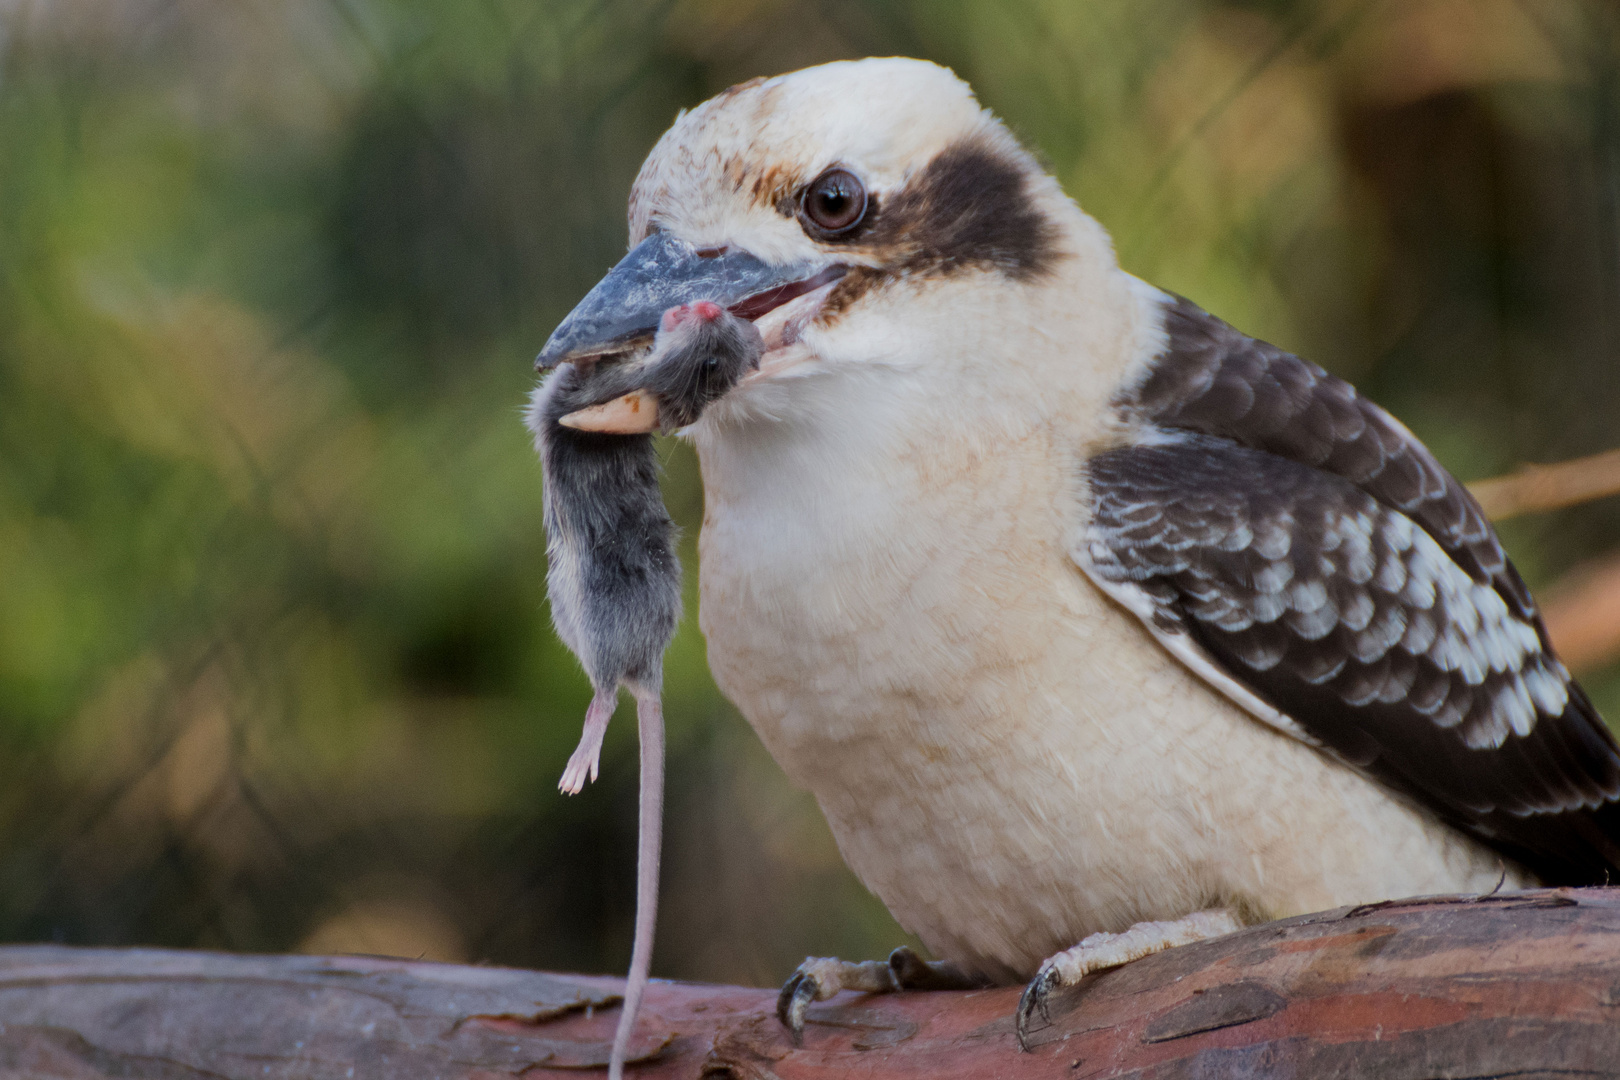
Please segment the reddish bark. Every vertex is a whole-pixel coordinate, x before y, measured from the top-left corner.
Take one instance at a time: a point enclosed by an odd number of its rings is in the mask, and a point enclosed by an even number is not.
[[[812,1008],[803,1047],[794,1048],[773,1018],[775,990],[655,982],[643,1009],[633,1077],[835,1077],[1311,1077],[1620,1077],[1620,888],[1509,893],[1477,900],[1417,900],[1334,911],[1261,926],[1215,941],[1179,948],[1094,977],[1062,996],[1027,1055],[1016,1050],[1011,1021],[1019,989],[865,997],[848,994]],[[604,1066],[616,1016],[616,979],[364,958],[326,958],[15,946],[0,949],[0,1080],[43,1077],[196,1080],[219,1078],[530,1078]]]

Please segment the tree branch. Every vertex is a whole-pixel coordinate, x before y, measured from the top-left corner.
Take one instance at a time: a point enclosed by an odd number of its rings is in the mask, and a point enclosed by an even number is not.
[[[1575,673],[1597,670],[1620,658],[1620,556],[1613,556],[1578,567],[1539,596],[1546,627],[1561,660]],[[1498,521],[1526,513],[1558,509],[1620,493],[1620,449],[1550,465],[1525,465],[1513,473],[1467,485],[1489,517]]]
[[[1557,653],[1572,672],[1578,673],[1600,669],[1620,658],[1620,555],[1613,555],[1576,567],[1547,589],[1542,599],[1543,618]]]
[[[1492,520],[1500,521],[1525,513],[1559,509],[1620,493],[1620,448],[1590,456],[1549,465],[1526,464],[1510,474],[1469,484],[1469,489]]]
[[[1583,889],[1402,901],[1304,916],[1171,950],[1095,976],[1061,997],[1029,1054],[1016,1050],[1011,1019],[1020,990],[840,997],[812,1008],[804,1044],[794,1048],[774,1018],[775,990],[657,982],[648,991],[630,1075],[648,1078],[1029,1077],[1057,1078],[1235,1076],[1620,1076],[1620,889]],[[535,1078],[604,1066],[617,1012],[615,979],[388,960],[15,946],[0,949],[0,1076],[193,1080],[390,1080]]]

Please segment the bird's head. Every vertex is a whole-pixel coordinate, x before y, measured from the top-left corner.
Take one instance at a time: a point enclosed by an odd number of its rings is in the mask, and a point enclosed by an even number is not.
[[[826,65],[735,87],[682,115],[654,147],[634,184],[629,206],[631,250],[556,329],[537,360],[540,368],[628,351],[652,337],[662,312],[677,304],[709,299],[758,324],[769,350],[750,385],[840,366],[896,363],[926,353],[934,340],[965,345],[961,319],[941,319],[945,311],[981,324],[1019,320],[1007,301],[1049,282],[1065,264],[1090,261],[1115,265],[1106,235],[1078,210],[997,119],[977,103],[969,87],[944,67],[909,59],[871,59]]]

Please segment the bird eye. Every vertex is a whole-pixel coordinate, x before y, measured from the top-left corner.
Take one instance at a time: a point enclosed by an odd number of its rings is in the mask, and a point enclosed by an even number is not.
[[[812,235],[827,238],[848,232],[861,222],[866,212],[868,201],[866,191],[858,178],[845,169],[833,169],[821,175],[803,191],[800,214]]]

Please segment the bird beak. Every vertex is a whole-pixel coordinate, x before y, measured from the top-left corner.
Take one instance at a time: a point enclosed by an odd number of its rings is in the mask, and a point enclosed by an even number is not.
[[[536,360],[536,370],[546,370],[559,364],[620,352],[654,335],[663,312],[674,306],[701,300],[714,301],[744,319],[753,319],[844,274],[844,268],[801,263],[775,267],[738,248],[697,249],[661,230],[653,233],[627,254],[584,298],[554,331]]]

